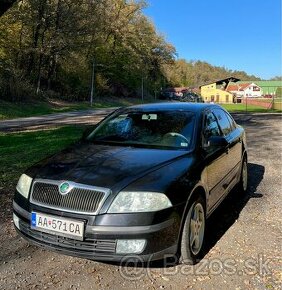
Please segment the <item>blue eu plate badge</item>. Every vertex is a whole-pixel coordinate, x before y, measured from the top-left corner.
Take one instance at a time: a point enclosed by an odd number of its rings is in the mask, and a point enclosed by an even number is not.
[[[34,227],[36,226],[36,213],[32,212],[31,219],[31,226]]]

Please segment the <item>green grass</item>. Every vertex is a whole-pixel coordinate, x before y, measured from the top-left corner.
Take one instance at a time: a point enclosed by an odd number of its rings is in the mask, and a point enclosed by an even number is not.
[[[230,112],[252,112],[256,113],[269,112],[282,112],[278,110],[271,110],[263,108],[259,106],[249,105],[248,104],[247,108],[245,104],[221,104],[222,108],[223,107]]]
[[[46,102],[48,101],[24,102],[14,103],[0,100],[0,120],[10,119],[22,117],[26,117],[42,115],[54,113],[66,112],[71,111],[79,110],[94,109],[116,107],[126,106],[143,103],[141,99],[129,98],[99,98],[94,100],[92,108],[89,103],[85,102],[75,103],[59,102]],[[147,103],[153,100],[146,100]]]
[[[93,108],[103,108],[116,107],[120,107],[134,105],[141,104],[143,103],[141,99],[131,98],[99,98],[95,100]],[[157,101],[153,99],[146,99],[144,102],[148,103]]]
[[[43,131],[16,133],[0,133],[0,191],[8,191],[14,188],[21,173],[28,167],[44,158],[53,154],[64,148],[68,145],[82,136],[83,127],[69,126]]]

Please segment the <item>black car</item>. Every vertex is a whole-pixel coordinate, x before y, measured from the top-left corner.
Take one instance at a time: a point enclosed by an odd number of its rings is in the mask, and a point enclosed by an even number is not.
[[[200,96],[195,93],[191,92],[187,92],[183,94],[179,99],[179,101],[184,102],[203,103],[204,102],[202,97]]]
[[[176,256],[189,263],[193,263],[201,256],[204,239],[206,220],[236,184],[241,192],[247,190],[247,161],[246,140],[244,131],[223,108],[217,105],[178,103],[163,103],[135,106],[117,110],[91,129],[88,134],[74,145],[28,169],[19,179],[13,203],[13,217],[15,226],[19,233],[31,243],[67,254],[102,261],[121,261],[128,257],[133,257],[141,261],[155,260],[170,256]]]

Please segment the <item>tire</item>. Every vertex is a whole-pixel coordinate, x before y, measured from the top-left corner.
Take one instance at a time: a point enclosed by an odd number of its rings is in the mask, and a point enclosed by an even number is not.
[[[180,258],[178,262],[191,265],[196,264],[202,255],[203,247],[204,243],[206,222],[205,203],[202,197],[199,196],[190,204],[188,212],[186,216],[184,225],[182,233],[180,249]]]
[[[240,179],[238,185],[238,189],[240,193],[245,194],[247,192],[248,186],[248,167],[247,160],[246,156],[244,156],[241,170]]]

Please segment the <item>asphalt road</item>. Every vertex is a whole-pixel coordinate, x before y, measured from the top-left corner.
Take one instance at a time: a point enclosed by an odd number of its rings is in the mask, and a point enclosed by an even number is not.
[[[13,228],[11,204],[12,193],[0,198],[0,289],[151,289],[281,289],[282,278],[281,257],[281,226],[282,206],[281,202],[282,176],[281,139],[282,135],[281,116],[269,114],[238,115],[234,118],[246,128],[249,148],[249,189],[245,197],[233,191],[211,217],[208,222],[206,253],[205,257],[195,266],[180,265],[167,267],[160,263],[155,263],[149,267],[122,267],[115,265],[95,262],[53,253],[34,246],[29,246],[27,242],[18,236]]]
[[[10,120],[6,120],[0,121],[0,132],[10,132],[30,130],[41,130],[55,126],[76,125],[74,124],[86,125],[98,122],[106,116],[117,108],[111,108],[107,109],[103,109],[89,110],[77,111],[62,113],[39,116],[23,118],[19,118]]]

